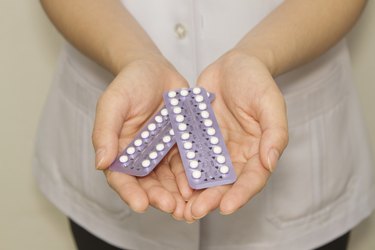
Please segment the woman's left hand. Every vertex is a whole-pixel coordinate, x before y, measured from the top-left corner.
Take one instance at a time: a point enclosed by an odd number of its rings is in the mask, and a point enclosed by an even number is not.
[[[279,89],[269,71],[261,61],[237,51],[231,51],[209,66],[200,76],[198,80],[198,85],[215,94],[216,98],[212,105],[237,175],[237,179],[234,184],[214,187],[203,190],[193,191],[189,186],[180,161],[172,166],[172,170],[176,176],[181,194],[188,202],[184,214],[185,220],[190,221],[202,218],[214,209],[219,208],[222,214],[231,214],[244,205],[265,186],[270,174],[275,168],[277,162],[288,142],[288,134],[285,102]]]

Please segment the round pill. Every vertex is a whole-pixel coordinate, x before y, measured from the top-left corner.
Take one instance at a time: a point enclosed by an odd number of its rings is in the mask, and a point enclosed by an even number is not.
[[[141,133],[141,137],[144,139],[148,138],[150,134],[148,131],[144,131]]]
[[[216,161],[221,164],[223,164],[225,161],[226,160],[224,156],[222,155],[220,155],[216,157]]]
[[[129,160],[128,156],[124,155],[120,156],[119,160],[121,163],[125,163]]]
[[[175,106],[179,103],[178,99],[174,98],[173,98],[171,99],[170,100],[170,104],[174,106]]]
[[[186,140],[189,139],[190,135],[189,133],[185,132],[181,134],[181,138],[182,140]]]
[[[163,140],[164,143],[169,143],[171,141],[171,137],[169,135],[165,135],[167,136],[164,136],[162,140]]]
[[[156,151],[152,151],[149,155],[149,158],[153,160],[156,159],[158,155]]]
[[[201,93],[201,89],[198,87],[194,87],[196,88],[193,88],[192,92],[197,95]]]
[[[195,179],[199,179],[201,176],[201,172],[197,170],[193,170],[195,171],[192,171],[192,177]]]
[[[176,92],[174,91],[169,91],[168,93],[168,97],[172,98],[176,97]]]
[[[207,107],[206,103],[199,103],[198,107],[200,110],[204,110],[208,108]]]
[[[195,101],[198,102],[202,102],[204,99],[202,95],[198,95],[195,97]]]
[[[184,89],[183,88],[180,92],[180,95],[185,97],[186,96],[188,95],[188,90]]]
[[[169,133],[172,137],[173,136],[175,135],[174,131],[175,130],[171,129],[170,128]]]
[[[154,131],[156,128],[156,124],[154,123],[152,123],[148,125],[148,130],[150,131]]]
[[[202,111],[201,114],[202,118],[206,119],[207,118],[209,117],[209,112],[205,110],[206,111]]]
[[[192,143],[190,142],[185,142],[183,145],[184,149],[187,149],[188,150],[192,148]]]
[[[161,115],[163,116],[167,116],[168,114],[168,110],[165,108],[164,107],[161,111]]]
[[[222,148],[219,146],[215,146],[214,148],[213,146],[213,151],[215,154],[219,154],[222,153]]]
[[[204,125],[207,127],[211,127],[213,123],[211,119],[205,119],[204,121]]]
[[[160,143],[156,145],[156,150],[158,151],[162,151],[164,148],[164,144]]]
[[[184,116],[182,115],[177,115],[175,118],[176,121],[179,122],[183,122],[184,120]]]
[[[186,157],[189,159],[193,159],[195,157],[195,153],[196,152],[191,151],[187,152]]]
[[[187,125],[185,123],[182,123],[178,124],[178,129],[181,131],[185,131],[187,129]]]
[[[138,139],[134,141],[134,145],[137,147],[141,146],[143,142],[142,141],[141,139]]]
[[[191,160],[189,164],[190,168],[194,168],[193,169],[197,168],[199,164],[198,161],[194,160],[192,160],[192,162]]]
[[[207,129],[207,134],[211,136],[215,134],[216,132],[216,130],[212,127],[211,127]]]
[[[150,160],[147,159],[142,161],[142,166],[146,168],[147,167],[149,167],[151,163]]]
[[[135,149],[134,147],[128,147],[126,151],[129,155],[134,154],[136,150]]]
[[[182,110],[181,107],[174,107],[173,109],[173,113],[178,114],[180,114]]]
[[[213,136],[210,138],[210,143],[214,145],[218,144],[219,140],[217,137]]]
[[[227,174],[229,171],[229,167],[225,165],[221,166],[219,169],[220,173],[225,174]]]
[[[159,115],[155,117],[155,121],[158,123],[162,123],[163,121],[163,120],[162,116],[159,116]]]

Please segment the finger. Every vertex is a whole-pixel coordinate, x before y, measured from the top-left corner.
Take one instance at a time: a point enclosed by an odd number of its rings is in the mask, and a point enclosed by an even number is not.
[[[275,88],[271,90],[261,99],[260,104],[259,122],[261,127],[262,133],[260,144],[260,152],[261,160],[264,166],[271,172],[273,172],[276,166],[277,162],[283,151],[287,145],[288,141],[288,129],[286,111],[285,103],[283,98],[280,92],[275,84]]]
[[[157,178],[156,174],[154,172],[149,175],[138,179],[140,184],[147,194],[150,204],[154,207],[164,212],[169,213],[173,213],[175,209],[176,205],[176,201],[172,193],[168,192],[163,186]]]
[[[118,153],[118,140],[119,134],[127,115],[129,109],[129,105],[127,99],[115,91],[107,90],[101,97],[97,104],[95,121],[92,135],[92,139],[96,155],[96,169],[105,169],[112,163]]]
[[[108,170],[104,170],[107,180],[109,184],[119,195],[124,202],[128,204],[130,208],[136,212],[140,213],[144,212],[148,208],[149,202],[147,195],[140,185],[135,177],[125,174],[117,172],[113,172]]]
[[[184,211],[184,218],[186,222],[190,224],[194,222],[195,222],[195,220],[192,215],[192,209],[191,211],[192,205],[195,201],[199,195],[202,191],[198,190],[197,190],[195,191],[194,191],[190,198],[187,202]]]
[[[182,162],[180,155],[179,155],[177,150],[173,152],[173,156],[170,158],[169,162],[171,169],[172,173],[174,174],[179,191],[185,201],[189,200],[193,192],[189,185],[184,168]]]
[[[212,211],[219,207],[220,203],[221,200],[224,195],[229,189],[231,185],[225,185],[223,186],[219,186],[206,189],[201,192],[193,202],[191,206],[191,214],[192,218],[196,220],[202,218]]]
[[[171,171],[168,163],[166,162],[162,162],[155,170],[155,174],[157,175],[158,179],[164,188],[172,194],[175,200],[175,207],[173,212],[172,215],[176,220],[182,220],[185,207],[185,202],[182,197],[179,191],[174,174]]]
[[[266,182],[270,175],[270,172],[263,167],[258,154],[257,154],[248,161],[238,176],[238,178],[231,188],[224,194],[220,203],[220,213],[227,215],[232,213],[236,211],[244,205],[265,186]]]

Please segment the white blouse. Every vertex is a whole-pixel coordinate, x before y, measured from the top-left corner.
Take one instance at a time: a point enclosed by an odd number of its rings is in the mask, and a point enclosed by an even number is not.
[[[317,247],[345,233],[370,214],[374,206],[374,187],[372,177],[372,162],[362,117],[352,80],[350,61],[344,40],[314,61],[279,77],[276,80],[286,99],[290,134],[290,142],[265,189],[239,211],[229,216],[222,216],[215,211],[200,221],[190,225],[174,220],[168,215],[151,208],[144,214],[133,213],[108,186],[102,173],[95,170],[93,148],[91,144],[91,136],[97,99],[113,78],[111,74],[90,60],[67,43],[62,50],[59,67],[45,107],[38,131],[34,164],[34,174],[43,193],[63,212],[96,236],[114,245],[128,249],[185,249],[189,250],[202,249],[244,250],[249,249],[309,249]],[[154,0],[122,0],[123,3],[143,27],[163,53],[193,86],[199,72],[234,45],[253,27],[283,1],[277,0],[202,0],[198,1]]]

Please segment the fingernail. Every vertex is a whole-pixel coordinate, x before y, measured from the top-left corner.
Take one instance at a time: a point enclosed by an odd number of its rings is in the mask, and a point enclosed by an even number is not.
[[[105,149],[99,149],[98,151],[97,149],[96,156],[96,169],[101,169],[99,170],[103,169],[103,166],[102,165],[104,161]]]
[[[275,149],[273,148],[269,151],[268,156],[268,170],[272,173],[274,170],[276,166],[278,160],[280,156],[279,152]]]
[[[204,216],[196,217],[192,215],[192,217],[194,220],[198,220],[206,216],[207,214],[202,215]]]
[[[188,224],[191,224],[195,222],[195,220],[193,221],[184,221]]]

